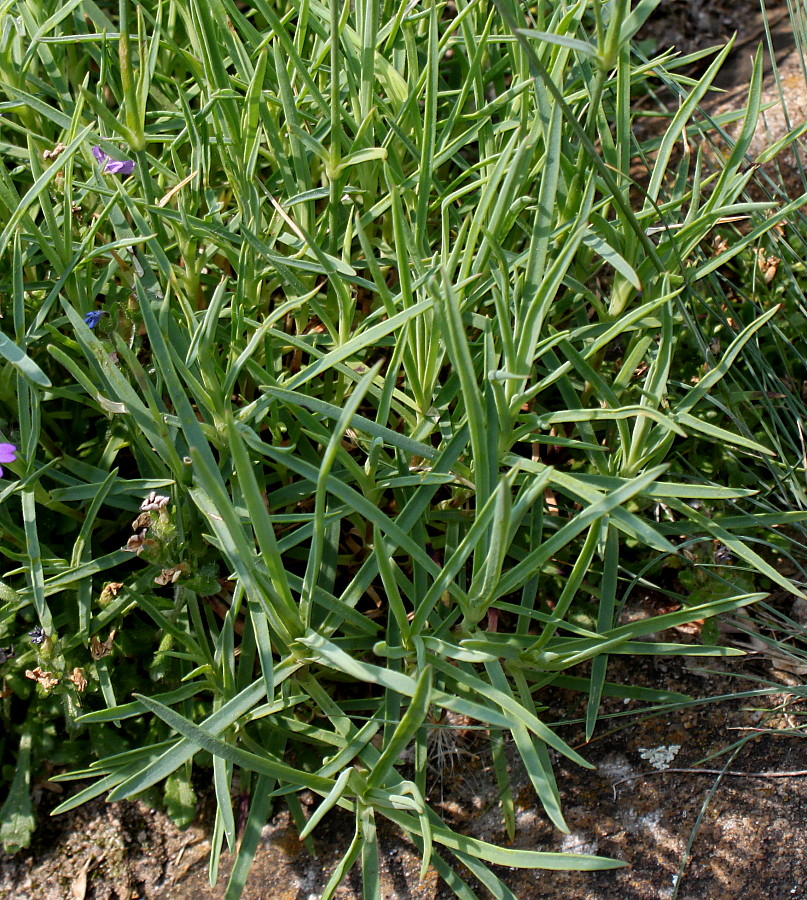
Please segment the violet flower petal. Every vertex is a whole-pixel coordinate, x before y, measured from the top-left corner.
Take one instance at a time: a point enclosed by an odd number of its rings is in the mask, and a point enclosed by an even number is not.
[[[47,634],[41,626],[35,626],[32,630],[28,632],[28,637],[29,635],[32,644],[39,645],[43,644],[47,638]]]
[[[92,151],[94,156],[99,165],[102,166],[102,172],[105,174],[118,174],[123,176],[132,174],[136,164],[133,160],[114,160],[98,146],[93,146]]]
[[[0,463],[9,463],[15,461],[17,449],[15,445],[8,443],[0,443]],[[0,465],[0,477],[2,477],[3,473],[2,467]]]
[[[135,167],[135,162],[130,160],[118,161],[108,160],[104,168],[104,173],[126,175],[131,175]]]

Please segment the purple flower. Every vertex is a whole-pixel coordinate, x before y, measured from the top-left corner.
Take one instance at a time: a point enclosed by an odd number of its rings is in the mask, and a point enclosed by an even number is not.
[[[94,146],[92,149],[93,154],[99,165],[101,165],[103,174],[111,174],[130,175],[134,170],[136,163],[130,160],[117,161],[108,156],[99,146]]]
[[[0,443],[0,463],[9,463],[15,461],[17,449],[14,444],[6,443]],[[0,466],[0,477],[3,473],[3,469]]]
[[[32,644],[39,645],[43,644],[47,637],[46,633],[41,626],[35,626],[32,630],[28,632],[28,636],[29,636]]]
[[[99,323],[103,316],[107,315],[107,312],[103,310],[93,310],[84,315],[84,321],[90,329],[94,329]]]

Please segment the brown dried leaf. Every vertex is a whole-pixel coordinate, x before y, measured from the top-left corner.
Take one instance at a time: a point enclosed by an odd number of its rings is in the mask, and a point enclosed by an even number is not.
[[[94,854],[91,854],[82,868],[74,878],[72,882],[70,900],[85,900],[88,881],[88,874],[93,865],[96,861]]]

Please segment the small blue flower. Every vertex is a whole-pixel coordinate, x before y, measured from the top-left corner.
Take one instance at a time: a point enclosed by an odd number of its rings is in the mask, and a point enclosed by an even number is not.
[[[43,644],[47,637],[46,632],[40,626],[36,626],[31,631],[27,632],[32,644],[39,645]]]
[[[103,316],[107,315],[107,312],[103,310],[93,310],[84,315],[84,321],[90,329],[94,329],[99,323]]]

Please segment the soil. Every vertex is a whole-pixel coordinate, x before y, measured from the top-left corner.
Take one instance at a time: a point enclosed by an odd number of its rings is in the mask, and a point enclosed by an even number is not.
[[[612,680],[682,692],[701,699],[756,688],[755,677],[780,683],[779,692],[760,698],[736,698],[694,705],[651,718],[640,714],[634,702],[606,701],[604,711],[621,717],[603,720],[601,729],[587,745],[577,723],[558,729],[596,767],[592,772],[556,760],[556,771],[569,833],[562,834],[548,825],[525,773],[513,756],[511,772],[517,819],[516,847],[564,852],[593,853],[622,860],[626,868],[594,873],[497,870],[519,900],[737,900],[807,900],[807,762],[802,725],[804,673],[778,672],[770,661],[751,656],[741,661],[630,660],[613,662]],[[56,819],[48,814],[62,798],[46,790],[39,792],[39,826],[31,847],[14,855],[0,854],[0,898],[11,900],[205,900],[224,898],[229,862],[225,855],[217,886],[211,889],[207,875],[212,798],[203,794],[197,821],[184,831],[175,827],[164,813],[137,802],[106,804],[100,799]],[[287,810],[279,806],[264,830],[243,900],[316,900],[353,835],[353,820],[339,811],[325,819],[315,832],[316,858],[299,841]],[[660,35],[686,53],[721,43],[737,31],[736,50],[723,73],[711,111],[740,107],[748,85],[750,52],[764,36],[758,0],[669,0],[661,4],[645,34]],[[508,846],[490,760],[480,739],[460,730],[453,752],[443,751],[441,769],[431,773],[431,802],[456,830]],[[453,896],[432,870],[419,880],[420,859],[412,846],[383,821],[379,829],[382,869],[382,897],[394,900],[445,900]],[[774,26],[774,50],[793,124],[804,122],[807,93],[783,2],[768,1],[769,17]],[[549,718],[574,720],[582,713],[577,696],[554,694]],[[646,751],[681,745],[668,770],[654,769]],[[359,900],[363,893],[356,870],[336,893],[343,900]],[[764,145],[777,139],[770,122],[788,123],[787,116],[772,109],[758,138]],[[705,767],[727,775],[690,771],[706,758]],[[767,97],[772,100],[772,64],[768,61]],[[741,739],[748,739],[734,756],[724,751]],[[801,184],[794,162],[793,191]],[[480,897],[491,896],[469,879]]]
[[[659,52],[671,46],[684,55],[721,47],[734,38],[733,50],[718,73],[702,104],[702,110],[711,118],[745,109],[755,53],[760,46],[763,52],[762,112],[747,156],[750,163],[807,119],[807,79],[788,11],[788,0],[765,0],[766,14],[763,18],[759,0],[663,0],[637,37],[647,42],[650,52]],[[807,191],[804,160],[807,147],[803,138],[798,138],[792,145],[763,167],[759,187],[752,191],[757,200],[772,196],[779,200],[792,199]],[[688,74],[696,77],[706,69],[713,57],[709,55],[694,65]],[[737,136],[743,119],[736,119],[725,127],[730,136]],[[644,124],[655,132],[664,123],[664,119],[652,119]],[[672,112],[677,108],[677,98],[660,96]]]
[[[756,50],[757,43],[765,43],[765,27],[759,0],[662,0],[638,36],[639,40],[648,40],[658,45],[657,50],[673,48],[683,54],[689,54],[709,48],[721,47],[734,38],[734,53],[746,51],[731,61],[723,76],[723,86],[736,87],[744,80],[736,76],[742,70],[748,55]],[[785,0],[766,0],[767,21],[774,35],[774,44],[778,54],[789,52],[793,45],[792,30],[789,36],[790,22]]]

